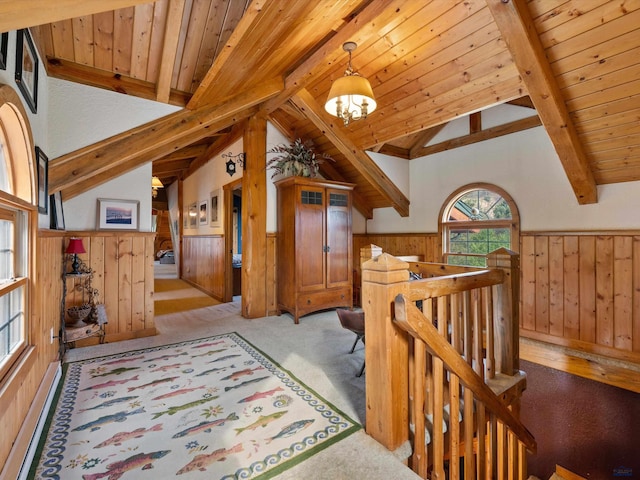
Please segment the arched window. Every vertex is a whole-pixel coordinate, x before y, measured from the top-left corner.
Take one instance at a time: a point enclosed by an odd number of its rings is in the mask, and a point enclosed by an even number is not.
[[[35,205],[35,184],[31,135],[29,127],[25,120],[26,114],[15,91],[9,87],[0,84],[0,379],[6,374],[27,344],[28,295],[30,270],[29,261],[32,250],[30,230],[36,227],[33,219],[37,212]]]
[[[450,264],[476,266],[486,266],[486,254],[502,247],[515,251],[519,250],[519,216],[517,208],[510,195],[498,187],[487,184],[471,184],[458,189],[449,197],[441,209],[439,225],[443,248],[443,261]]]

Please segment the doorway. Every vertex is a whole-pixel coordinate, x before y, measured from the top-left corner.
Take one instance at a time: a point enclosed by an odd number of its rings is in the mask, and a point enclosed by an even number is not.
[[[239,179],[224,186],[224,211],[225,237],[225,302],[239,301],[242,289],[242,195],[242,179]]]

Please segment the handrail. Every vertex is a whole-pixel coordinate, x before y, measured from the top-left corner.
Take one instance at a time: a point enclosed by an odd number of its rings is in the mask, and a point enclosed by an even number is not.
[[[493,270],[483,269],[469,272],[422,279],[413,281],[410,285],[411,293],[410,297],[412,301],[467,291],[476,288],[486,287],[499,284],[503,282],[504,275],[501,270]]]
[[[464,386],[472,390],[486,407],[499,416],[502,421],[532,453],[536,453],[537,445],[533,436],[528,430],[499,399],[487,385],[480,376],[476,374],[472,368],[446,340],[424,316],[420,310],[410,301],[406,300],[404,295],[400,294],[395,298],[395,316],[394,323],[414,337],[421,339],[425,344],[426,349],[433,355],[439,357],[449,370],[456,374]]]

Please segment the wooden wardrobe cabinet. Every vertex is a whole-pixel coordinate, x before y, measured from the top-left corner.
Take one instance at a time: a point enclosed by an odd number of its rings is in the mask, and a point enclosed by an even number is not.
[[[277,260],[278,312],[287,311],[293,315],[295,324],[299,324],[299,317],[315,311],[337,307],[353,307],[352,284],[352,184],[299,177],[289,177],[276,182],[278,210]]]

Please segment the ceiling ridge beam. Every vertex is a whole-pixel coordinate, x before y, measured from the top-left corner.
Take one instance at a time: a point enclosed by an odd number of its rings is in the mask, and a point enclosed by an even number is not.
[[[472,144],[510,134],[543,125],[538,115],[534,115],[523,119],[517,120],[476,132],[472,133],[420,148],[412,152],[412,159],[422,157]]]
[[[116,176],[110,171],[116,167],[125,167],[130,170],[143,164],[163,157],[172,151],[178,150],[233,124],[257,111],[258,105],[281,91],[283,87],[282,79],[274,79],[239,94],[218,105],[204,107],[194,110],[185,109],[140,126],[54,159],[49,164],[49,186],[51,193],[64,190],[68,195],[82,193],[70,188],[82,182],[85,189],[95,186],[91,178],[100,175],[99,179],[108,179]],[[118,175],[125,172],[117,171]]]
[[[326,114],[323,109],[306,89],[302,89],[292,97],[292,101],[346,158],[370,185],[403,217],[409,216],[409,201],[406,197],[373,160],[331,122],[325,119]]]
[[[579,204],[597,203],[597,192],[596,183],[588,161],[554,75],[545,54],[525,0],[485,0],[491,12],[512,56],[530,97],[555,148]]]

